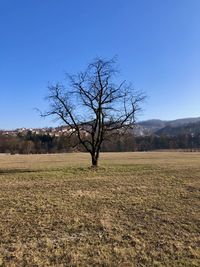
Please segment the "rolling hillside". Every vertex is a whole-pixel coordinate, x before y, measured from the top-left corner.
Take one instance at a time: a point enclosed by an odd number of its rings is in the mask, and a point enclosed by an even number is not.
[[[175,136],[181,134],[199,134],[200,132],[200,117],[196,118],[186,118],[169,121],[157,120],[156,119],[152,120],[143,121],[138,123],[135,129],[135,134],[140,136],[144,135],[153,135],[151,134],[160,135],[166,135]]]

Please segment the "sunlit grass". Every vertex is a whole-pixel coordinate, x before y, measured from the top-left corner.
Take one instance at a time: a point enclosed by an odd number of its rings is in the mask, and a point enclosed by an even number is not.
[[[38,155],[20,156],[0,155],[0,266],[171,266],[200,266],[199,209],[200,199],[199,195],[200,191],[200,153],[154,153],[107,153],[101,155],[100,166],[98,170],[90,169],[90,159],[88,155],[83,153],[52,155]]]

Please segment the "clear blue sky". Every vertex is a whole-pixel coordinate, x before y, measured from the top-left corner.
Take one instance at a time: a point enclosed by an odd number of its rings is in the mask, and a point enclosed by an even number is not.
[[[144,114],[140,116],[139,120],[154,118],[171,119],[200,116],[200,0],[194,0],[57,0],[0,0],[0,128],[8,129],[22,127],[40,127],[53,125],[53,121],[41,119],[34,110],[35,106],[41,109],[47,108],[43,97],[46,95],[48,82],[63,81],[65,71],[72,73],[79,71],[96,56],[109,57],[118,55],[122,76],[126,79],[132,81],[135,87],[146,91],[148,100],[144,107]]]

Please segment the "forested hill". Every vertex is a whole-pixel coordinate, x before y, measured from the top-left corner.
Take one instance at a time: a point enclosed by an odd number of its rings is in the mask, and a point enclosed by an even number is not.
[[[195,122],[197,123],[190,123],[185,125],[177,126],[171,126],[169,125],[163,128],[158,130],[155,134],[160,135],[158,136],[162,135],[175,136],[179,135],[188,134],[195,135],[200,134],[200,122]]]
[[[135,125],[133,132],[135,136],[147,136],[156,135],[161,136],[159,135],[176,136],[182,134],[194,134],[192,135],[200,134],[200,117],[195,118],[186,118],[168,121],[166,120],[153,119],[139,122]],[[10,136],[26,135],[31,133],[38,135],[43,135],[47,134],[51,136],[56,136],[58,137],[67,134],[69,130],[67,126],[62,126],[58,127],[40,128],[35,129],[29,128],[23,128],[12,130],[0,130],[0,134]],[[84,126],[82,128],[83,132],[84,132]]]
[[[200,134],[200,117],[196,118],[187,118],[169,121],[157,120],[149,120],[140,122],[137,124],[135,134],[138,136],[149,136],[153,134],[160,136],[161,135],[176,136],[182,134],[194,134],[192,135]]]
[[[109,151],[145,151],[161,149],[179,149],[200,150],[200,118],[190,118],[188,119],[183,119],[171,121],[153,120],[144,121],[136,124],[133,131],[129,131],[125,133],[123,131],[117,131],[112,140],[103,142],[102,151],[108,152]],[[73,146],[77,143],[77,137],[73,134],[73,138],[69,138],[70,134],[68,127],[61,126],[56,128],[28,129],[24,128],[11,131],[0,131],[0,153],[20,153],[24,154],[35,153],[55,153],[75,151],[84,151],[84,148],[80,145],[77,147]],[[82,134],[86,134],[84,126],[82,126]]]

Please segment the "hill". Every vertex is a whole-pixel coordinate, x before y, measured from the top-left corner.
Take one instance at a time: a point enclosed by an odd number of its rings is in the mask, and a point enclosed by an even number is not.
[[[186,118],[168,121],[160,120],[156,120],[156,119],[139,122],[136,127],[136,135],[142,136],[147,135],[145,136],[154,134],[159,135],[168,135],[175,136],[181,134],[199,134],[200,132],[200,117],[196,117],[198,118]]]
[[[200,117],[195,118],[185,118],[173,120],[165,120],[153,119],[139,122],[135,125],[134,130],[134,135],[137,136],[167,135],[175,136],[179,134],[200,134]],[[69,131],[68,126],[59,126],[61,127],[38,128],[32,129],[34,128],[23,128],[11,130],[0,130],[0,134],[4,135],[13,136],[17,136],[18,134],[25,135],[30,132],[39,135],[43,135],[47,134],[51,136],[55,136],[60,137],[58,136],[66,135]],[[83,131],[84,133],[84,126]]]
[[[195,135],[200,134],[200,123],[199,121],[195,123],[190,123],[181,125],[179,126],[167,125],[167,126],[163,128],[158,130],[155,134],[160,136],[161,135],[175,136],[180,135],[187,135],[185,134]]]

